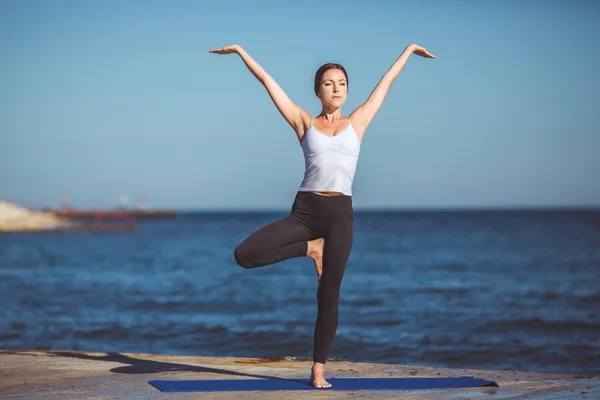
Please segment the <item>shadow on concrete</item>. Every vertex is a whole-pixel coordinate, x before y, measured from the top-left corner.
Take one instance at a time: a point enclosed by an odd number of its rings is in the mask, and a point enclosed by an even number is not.
[[[81,352],[42,350],[34,354],[23,352],[15,352],[3,351],[2,354],[8,354],[32,356],[39,356],[66,357],[97,361],[116,362],[128,365],[113,368],[109,370],[114,373],[131,374],[143,374],[178,371],[211,373],[245,377],[268,379],[274,379],[297,382],[306,384],[306,382],[294,379],[286,379],[274,376],[252,374],[222,369],[197,366],[185,364],[156,361],[135,358],[119,353],[106,353],[100,356],[93,355]]]

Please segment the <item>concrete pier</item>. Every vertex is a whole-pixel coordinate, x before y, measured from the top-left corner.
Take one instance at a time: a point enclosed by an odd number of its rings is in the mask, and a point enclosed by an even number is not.
[[[149,384],[149,380],[252,379],[262,377],[305,379],[309,376],[311,361],[285,358],[277,359],[259,359],[220,357],[181,356],[98,352],[33,350],[27,351],[0,350],[0,399],[92,399],[96,400],[117,399],[187,399],[195,398],[210,399],[322,399],[363,398],[390,399],[394,398],[415,399],[600,399],[600,376],[539,373],[511,371],[448,369],[388,364],[357,363],[340,360],[327,362],[326,378],[381,377],[445,377],[468,376],[495,381],[500,387],[398,391],[335,391],[324,389],[317,391],[271,392],[163,393]]]

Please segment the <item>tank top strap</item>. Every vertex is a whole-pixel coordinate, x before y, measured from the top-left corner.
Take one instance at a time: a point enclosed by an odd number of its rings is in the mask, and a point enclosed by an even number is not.
[[[314,125],[313,126],[314,118],[311,117],[311,120],[309,125],[307,129],[306,130],[305,134],[308,134],[310,132]]]

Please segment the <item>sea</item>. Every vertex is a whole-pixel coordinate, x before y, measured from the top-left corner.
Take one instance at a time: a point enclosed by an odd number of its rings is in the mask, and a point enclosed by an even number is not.
[[[329,358],[349,361],[439,367],[600,374],[600,210],[356,211],[354,220],[354,242],[340,292],[339,327]],[[317,313],[317,279],[312,259],[303,256],[249,271],[237,265],[232,254],[236,246],[258,228],[288,215],[289,211],[264,212],[182,212],[172,219],[138,220],[134,231],[108,232],[13,233],[0,235],[0,350],[9,351],[28,349],[72,350],[240,357],[291,357],[308,360],[312,355],[313,331]]]

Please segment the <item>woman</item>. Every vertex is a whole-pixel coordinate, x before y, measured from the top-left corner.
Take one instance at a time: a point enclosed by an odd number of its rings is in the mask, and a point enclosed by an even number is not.
[[[271,264],[294,257],[308,256],[313,258],[319,283],[317,294],[318,312],[314,333],[313,365],[311,372],[310,385],[319,388],[332,387],[324,378],[324,367],[338,326],[338,300],[341,283],[352,245],[353,233],[353,214],[351,190],[361,143],[365,131],[379,109],[391,85],[403,69],[411,53],[427,58],[437,58],[425,49],[415,44],[410,44],[384,75],[365,103],[352,112],[347,118],[342,115],[341,106],[345,102],[348,91],[348,75],[340,64],[326,64],[320,67],[315,75],[314,90],[322,105],[321,113],[315,118],[293,103],[272,77],[239,45],[232,45],[209,51],[218,54],[238,54],[251,72],[265,87],[278,110],[294,130],[303,150],[305,159],[305,175],[297,194],[289,216],[259,229],[242,242],[234,251],[236,263],[245,268],[254,268]]]

